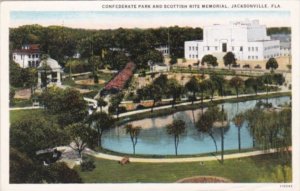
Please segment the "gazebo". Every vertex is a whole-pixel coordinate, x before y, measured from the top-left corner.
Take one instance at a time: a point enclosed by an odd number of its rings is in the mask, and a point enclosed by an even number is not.
[[[49,57],[44,59],[40,62],[40,66],[37,68],[38,72],[38,88],[47,87],[45,86],[52,85],[61,86],[61,80],[62,68],[58,63],[57,61]]]

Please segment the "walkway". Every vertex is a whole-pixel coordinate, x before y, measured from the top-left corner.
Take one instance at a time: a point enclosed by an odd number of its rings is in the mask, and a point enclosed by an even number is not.
[[[9,108],[9,110],[24,110],[39,109],[43,109],[43,107],[39,106],[29,106],[27,107],[17,107]]]
[[[143,113],[151,111],[151,108],[147,108],[149,109],[137,110],[131,111],[119,114],[119,117],[124,117],[133,115],[141,113]],[[227,96],[221,97],[223,96],[214,97],[213,101],[220,100],[226,100],[234,98],[236,98],[236,95],[231,95],[233,96]],[[153,111],[161,110],[163,109],[172,108],[172,105],[168,105],[164,106],[154,107]],[[181,106],[190,105],[193,103],[191,102],[185,102],[183,103],[175,104],[175,106]],[[291,92],[289,89],[288,91],[284,91],[270,92],[268,93],[269,95],[278,93],[282,93]],[[243,94],[238,96],[240,97],[238,98],[243,97],[255,96],[256,94]],[[265,92],[261,93],[259,93],[256,95],[267,95],[267,93]],[[195,104],[201,103],[201,100],[197,100],[199,101],[194,101],[194,105]],[[205,102],[203,103],[210,102],[210,99],[206,99],[202,101]],[[114,115],[115,118],[118,116]]]
[[[129,157],[130,162],[151,163],[171,163],[190,162],[211,161],[221,160],[221,155],[216,155],[218,156],[210,156],[196,157],[176,158],[143,158]],[[240,153],[228,154],[224,155],[224,160],[228,159],[232,159],[248,157],[266,154],[275,153],[277,149],[271,149],[267,151],[255,151]],[[96,158],[98,158],[110,160],[120,161],[123,157],[119,156],[111,155],[110,154],[98,153],[89,149],[87,149],[83,152]],[[123,155],[126,156],[126,154]]]

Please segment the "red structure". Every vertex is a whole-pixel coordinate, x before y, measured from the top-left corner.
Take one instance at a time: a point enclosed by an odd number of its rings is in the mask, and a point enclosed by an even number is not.
[[[127,63],[123,70],[118,73],[112,80],[108,82],[102,91],[101,94],[114,93],[116,93],[123,89],[130,78],[132,77],[134,69],[135,69],[135,64],[132,62],[128,62],[130,63]]]

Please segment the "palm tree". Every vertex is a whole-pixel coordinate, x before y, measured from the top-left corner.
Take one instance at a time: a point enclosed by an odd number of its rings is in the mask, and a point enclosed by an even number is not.
[[[179,142],[180,138],[179,140],[180,134],[181,136],[184,132],[185,134],[186,127],[185,122],[181,120],[175,119],[172,123],[166,126],[167,132],[169,135],[173,135],[174,137],[175,153],[177,157],[178,146]]]
[[[237,114],[233,120],[235,125],[238,129],[238,147],[240,153],[241,150],[241,141],[240,130],[245,120],[244,114],[242,113],[238,114]]]
[[[96,129],[98,136],[98,147],[99,147],[103,146],[101,144],[102,141],[101,140],[104,130],[105,131],[113,127],[114,123],[114,121],[113,117],[106,113],[102,112],[96,112],[94,113],[88,117],[87,121],[90,127]]]
[[[100,96],[97,100],[97,104],[99,108],[100,106],[100,110],[102,113],[102,107],[103,107],[107,106],[107,102],[101,97]]]
[[[193,104],[196,99],[196,92],[198,92],[199,88],[198,80],[197,80],[195,76],[194,76],[188,81],[190,82],[187,82],[185,86],[187,89],[189,91],[193,93],[192,104]]]
[[[126,134],[130,134],[131,142],[132,140],[133,150],[133,154],[135,154],[135,149],[138,139],[139,133],[140,135],[141,127],[139,126],[133,126],[132,124],[128,124],[125,126],[126,132]]]
[[[233,77],[230,81],[231,82],[229,82],[231,86],[235,88],[237,97],[238,99],[239,92],[239,88],[243,86],[244,82],[240,77],[236,76],[237,77]]]
[[[172,96],[173,99],[172,103],[172,107],[174,107],[176,103],[176,101],[181,95],[183,91],[183,88],[178,82],[175,78],[168,80],[167,85],[168,91],[167,91],[170,96]]]

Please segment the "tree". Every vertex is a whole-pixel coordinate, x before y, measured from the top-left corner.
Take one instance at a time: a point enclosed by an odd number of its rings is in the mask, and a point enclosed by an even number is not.
[[[268,101],[268,97],[269,89],[269,85],[273,84],[272,83],[272,74],[266,74],[264,75],[263,75],[261,79],[262,79],[263,83],[266,84],[267,98],[267,103]]]
[[[275,58],[271,58],[267,61],[266,65],[266,69],[269,69],[267,70],[271,69],[271,73],[272,72],[278,68],[278,63],[276,59]]]
[[[114,123],[114,121],[113,117],[106,113],[102,112],[96,112],[89,116],[89,117],[87,120],[88,123],[90,127],[96,129],[97,133],[97,141],[98,147],[100,147],[102,146],[101,143],[103,132],[113,127]]]
[[[77,151],[81,159],[82,155],[82,151],[88,146],[93,147],[96,137],[97,134],[96,131],[91,128],[87,125],[82,123],[75,123],[70,125],[69,124],[66,128],[66,131],[68,135],[71,142],[69,145],[73,150]]]
[[[232,52],[228,52],[228,54],[227,52],[223,58],[224,64],[224,65],[229,67],[230,70],[231,65],[236,65],[236,60],[235,56]]]
[[[133,154],[135,154],[135,149],[138,139],[139,133],[140,135],[141,127],[139,126],[134,126],[131,124],[127,124],[126,126],[125,124],[126,134],[129,134],[130,136],[131,142],[132,140],[133,150]]]
[[[59,162],[55,163],[50,165],[51,166],[45,167],[47,170],[45,180],[48,183],[82,183],[82,180],[76,170],[72,169],[71,169],[63,162]]]
[[[243,86],[244,82],[240,77],[236,76],[237,77],[233,77],[230,81],[231,82],[229,82],[231,86],[235,88],[236,94],[238,99],[239,92],[239,88],[241,88]]]
[[[183,134],[184,134],[186,130],[186,126],[184,121],[179,119],[175,119],[172,123],[167,125],[166,128],[167,132],[169,135],[173,135],[174,137],[175,153],[177,157],[178,146],[179,142],[180,139],[178,138]]]
[[[245,86],[253,89],[253,91],[254,89],[256,96],[258,92],[258,88],[261,86],[263,86],[263,84],[260,78],[257,78],[252,77],[248,78],[245,82]]]
[[[233,120],[235,125],[238,129],[238,147],[240,153],[241,150],[241,141],[240,130],[245,120],[244,114],[242,113],[240,113],[236,115]]]
[[[217,75],[214,73],[210,76],[211,81],[215,84],[217,89],[218,89],[218,94],[222,96],[224,96],[224,88],[226,81],[223,76]]]
[[[122,102],[124,95],[122,92],[120,92],[116,94],[111,97],[110,102],[111,109],[112,111],[116,111],[117,113],[117,119],[119,115],[119,104]]]
[[[202,82],[205,84],[206,90],[209,90],[210,92],[210,96],[212,102],[213,98],[213,97],[216,90],[216,82],[211,80],[212,79],[207,79]]]
[[[23,153],[12,147],[10,147],[9,164],[9,179],[10,183],[42,183],[42,174],[41,170],[43,169],[37,165],[35,165],[33,161],[24,153]]]
[[[196,94],[199,90],[199,85],[198,81],[195,76],[192,76],[190,80],[186,83],[185,88],[186,86],[187,90],[193,93],[192,101],[192,105],[196,99]]]
[[[175,55],[171,55],[171,58],[169,62],[172,66],[173,65],[177,63],[177,57]]]
[[[25,153],[31,158],[36,158],[36,151],[37,151],[63,145],[67,143],[66,135],[64,131],[59,128],[57,124],[54,123],[50,117],[46,119],[41,116],[26,116],[26,118],[23,118],[11,124],[10,131],[10,146],[14,147],[20,151]]]
[[[107,106],[107,102],[101,97],[100,96],[97,100],[97,104],[99,108],[100,106],[100,110],[102,113],[102,107],[103,107]]]
[[[208,65],[213,67],[214,69],[217,65],[218,66],[217,58],[210,54],[203,56],[202,60],[201,61],[201,65],[204,65],[206,63]]]
[[[213,135],[213,129],[217,122],[221,121],[226,120],[226,113],[220,111],[220,109],[216,106],[210,106],[206,111],[205,113],[199,115],[199,119],[196,123],[196,127],[200,133],[207,133],[212,139],[213,140],[215,145],[216,151],[217,153],[217,146],[216,141]],[[222,126],[221,128],[223,128]]]
[[[70,88],[63,89],[56,87],[50,87],[52,88],[48,88],[48,90],[43,92],[41,96],[41,100],[43,103],[46,109],[49,114],[57,116],[58,120],[58,123],[63,127],[70,124],[80,122],[84,120],[86,118],[87,114],[87,105],[83,98],[83,97],[78,90]]]
[[[181,93],[182,95],[183,88],[178,82],[175,78],[168,80],[167,86],[168,92],[167,94],[171,96],[172,96],[173,101],[172,102],[172,107],[174,107],[176,103],[176,101],[179,97],[180,99]]]
[[[9,102],[10,106],[14,105],[14,99],[15,93],[15,89],[10,87],[9,98]]]
[[[16,62],[11,61],[9,67],[9,82],[11,86],[17,87],[21,87],[23,86],[22,73],[22,68],[18,65],[20,64],[14,63]]]

